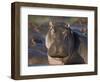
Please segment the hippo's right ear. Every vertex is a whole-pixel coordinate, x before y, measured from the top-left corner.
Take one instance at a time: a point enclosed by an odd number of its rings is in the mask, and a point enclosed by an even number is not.
[[[53,24],[52,21],[49,21],[49,28],[52,29],[53,28]]]

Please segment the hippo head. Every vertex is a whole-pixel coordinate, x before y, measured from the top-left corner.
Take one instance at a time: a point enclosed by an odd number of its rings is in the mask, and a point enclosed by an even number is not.
[[[73,52],[74,44],[74,40],[72,32],[70,28],[70,25],[68,24],[63,23],[65,22],[56,22],[54,23],[50,21],[49,24],[49,30],[46,36],[46,46],[48,50],[48,56],[56,59],[61,59],[59,60],[63,61],[63,59],[69,56]]]

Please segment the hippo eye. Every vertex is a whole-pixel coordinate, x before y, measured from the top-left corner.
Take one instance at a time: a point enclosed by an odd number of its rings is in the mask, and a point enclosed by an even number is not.
[[[63,31],[62,34],[65,34],[65,31]]]
[[[68,31],[66,30],[65,30],[61,33],[64,34]]]
[[[52,27],[51,33],[54,34],[55,32],[55,31]]]

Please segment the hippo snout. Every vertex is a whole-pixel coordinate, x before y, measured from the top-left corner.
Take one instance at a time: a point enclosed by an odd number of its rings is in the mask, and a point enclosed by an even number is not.
[[[55,58],[63,58],[67,56],[67,52],[65,48],[62,46],[57,47],[53,45],[54,46],[51,46],[48,52],[48,55]]]

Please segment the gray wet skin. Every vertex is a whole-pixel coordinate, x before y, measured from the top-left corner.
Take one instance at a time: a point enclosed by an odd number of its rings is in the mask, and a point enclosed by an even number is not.
[[[52,23],[50,20],[49,25],[49,30],[46,36],[46,46],[48,50],[48,59],[56,60],[53,62],[57,62],[55,63],[52,64],[56,64],[58,62],[57,61],[61,63],[59,64],[82,64],[87,63],[87,41],[86,41],[87,39],[80,36],[76,33],[72,32],[72,31],[68,24],[66,24],[62,22],[58,22]]]

